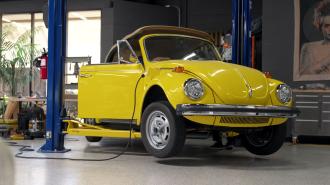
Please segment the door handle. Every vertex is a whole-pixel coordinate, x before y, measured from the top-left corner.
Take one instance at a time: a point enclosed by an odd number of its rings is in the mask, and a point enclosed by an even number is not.
[[[89,78],[93,76],[90,74],[79,74],[79,77],[84,78]]]

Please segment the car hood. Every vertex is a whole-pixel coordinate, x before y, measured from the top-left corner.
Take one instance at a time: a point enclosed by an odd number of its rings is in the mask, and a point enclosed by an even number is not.
[[[266,105],[270,97],[269,94],[269,88],[268,81],[264,74],[257,70],[243,66],[239,65],[226,63],[218,61],[173,61],[169,62],[162,62],[165,68],[172,67],[181,66],[189,73],[196,75],[214,91],[221,102],[226,104],[255,105]]]

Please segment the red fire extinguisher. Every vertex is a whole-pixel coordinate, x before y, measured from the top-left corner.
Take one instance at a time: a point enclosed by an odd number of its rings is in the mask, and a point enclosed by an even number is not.
[[[47,68],[48,58],[48,54],[44,48],[44,51],[41,57],[40,58],[40,78],[43,79],[47,79]]]

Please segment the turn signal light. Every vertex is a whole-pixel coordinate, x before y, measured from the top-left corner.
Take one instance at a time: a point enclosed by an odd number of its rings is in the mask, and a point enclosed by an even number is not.
[[[270,72],[264,72],[265,76],[268,78],[272,78],[272,76]]]
[[[173,71],[173,72],[182,73],[184,72],[184,67],[180,66],[178,66],[174,68]]]

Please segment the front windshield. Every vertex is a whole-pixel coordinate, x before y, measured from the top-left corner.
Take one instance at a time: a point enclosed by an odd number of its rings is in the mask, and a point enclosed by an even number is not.
[[[198,61],[213,60],[219,60],[219,57],[215,50],[214,46],[209,42],[201,39],[181,36],[153,36],[155,37],[150,37],[145,40],[145,46],[147,54],[149,61],[153,61],[176,60],[194,60]]]

